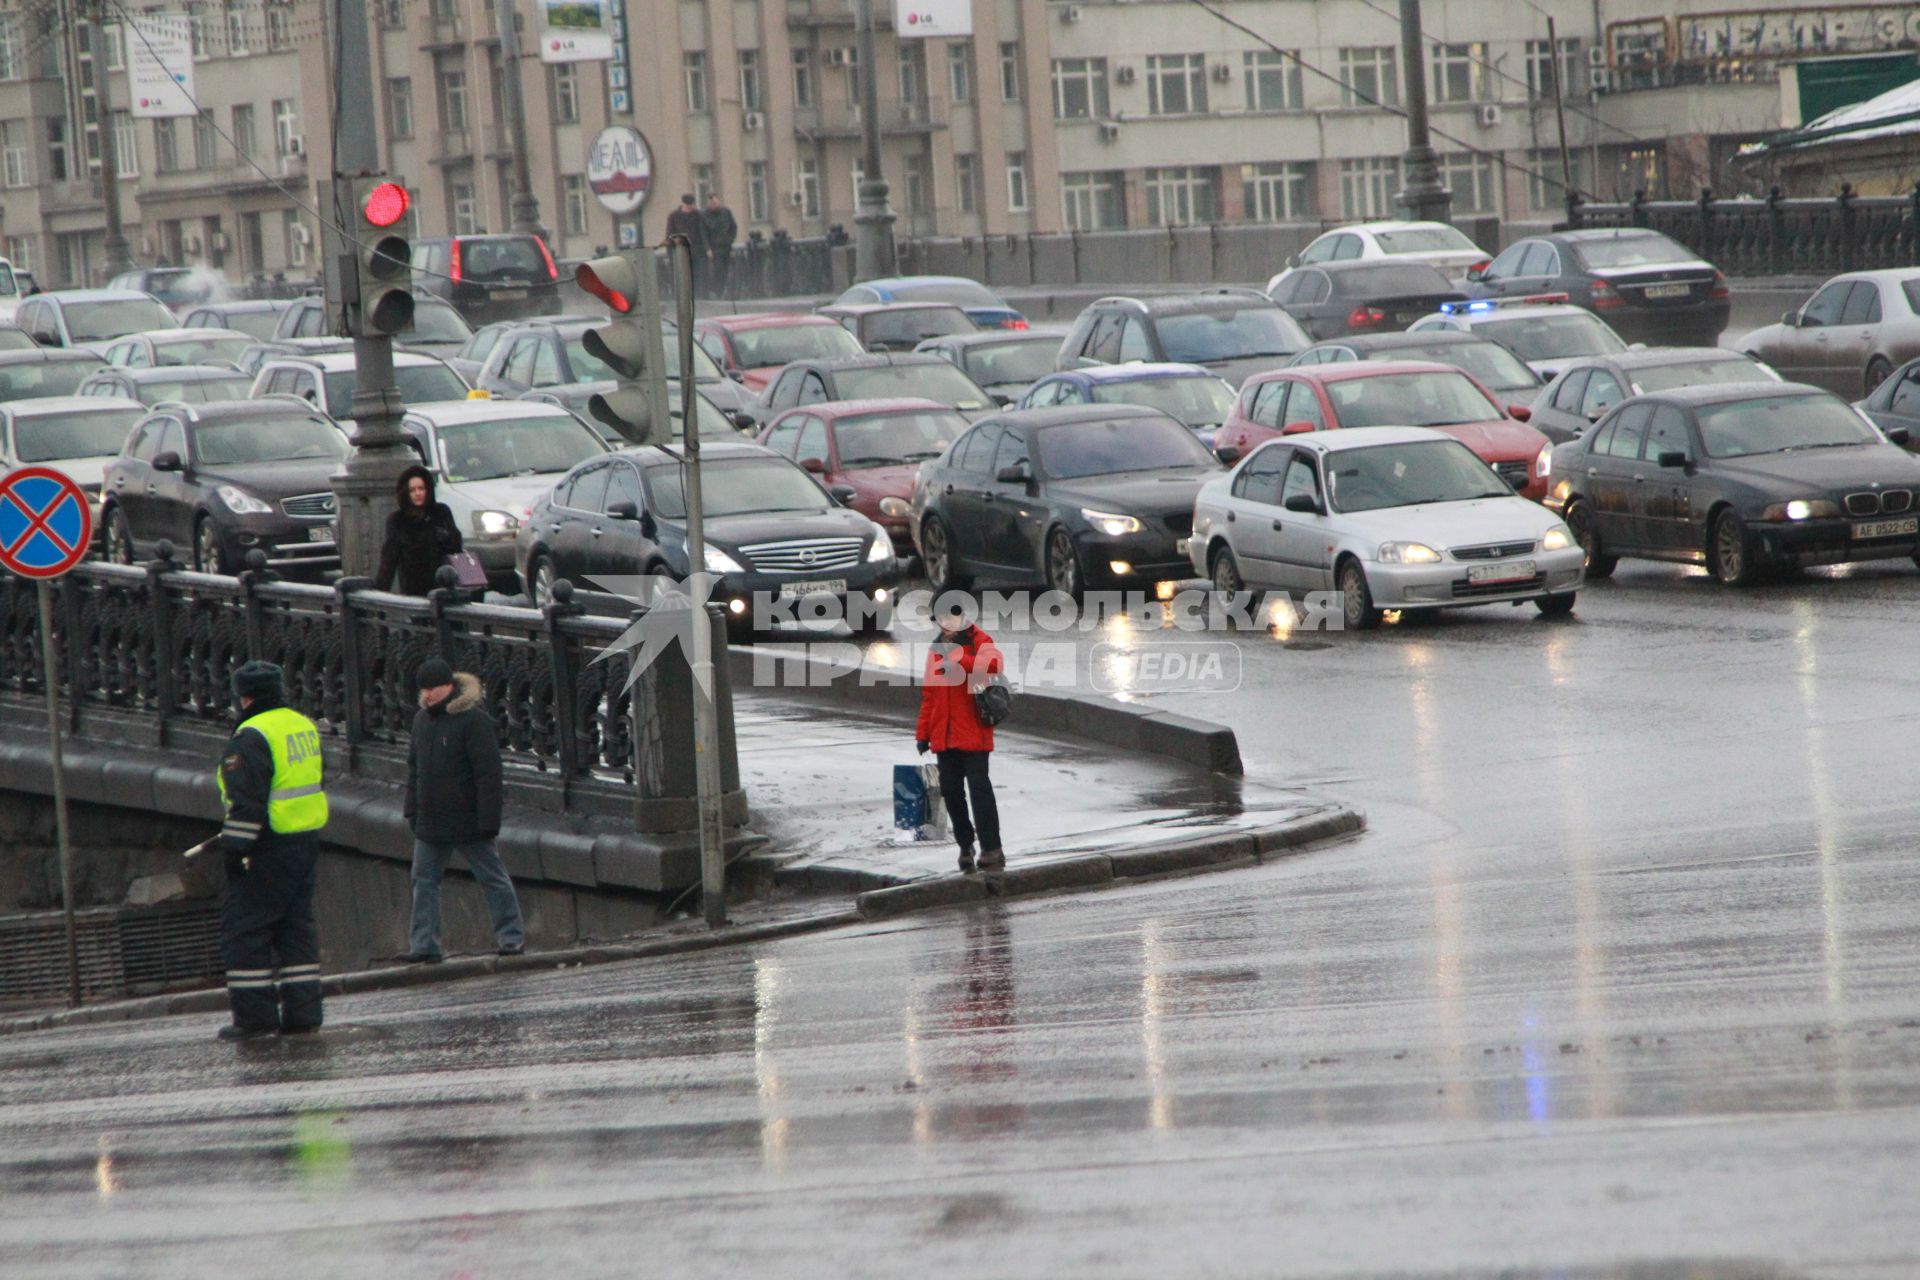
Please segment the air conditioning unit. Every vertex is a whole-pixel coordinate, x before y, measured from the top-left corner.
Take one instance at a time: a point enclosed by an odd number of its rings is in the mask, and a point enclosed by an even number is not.
[[[313,240],[310,230],[303,224],[296,224],[293,228],[293,240],[295,244],[304,247],[309,246]]]
[[[230,241],[228,235],[222,231],[215,231],[210,238],[211,247],[217,252],[227,252],[230,247]]]
[[[763,113],[755,111],[750,111],[743,114],[743,126],[746,131],[758,131],[764,127],[765,119]]]
[[[1223,63],[1214,65],[1212,69],[1212,77],[1216,82],[1223,83],[1231,82],[1235,74],[1231,65]]]
[[[1594,45],[1587,48],[1587,63],[1590,68],[1603,68],[1607,66],[1607,51],[1604,45]]]
[[[796,209],[804,208],[805,202],[805,192],[796,190],[789,193],[788,201],[791,206]]]
[[[1121,132],[1121,126],[1118,122],[1104,121],[1099,125],[1101,141],[1112,143],[1119,139]]]
[[[1490,103],[1478,105],[1476,116],[1478,124],[1482,127],[1493,127],[1499,125],[1502,119],[1502,109],[1500,105]]]
[[[1116,67],[1114,73],[1116,82],[1123,85],[1133,84],[1137,71],[1132,65],[1122,64]]]
[[[291,135],[287,141],[286,154],[293,156],[305,155],[304,137],[299,135]]]
[[[855,50],[851,47],[832,47],[825,50],[825,64],[830,67],[847,67],[855,61]]]
[[[1069,4],[1060,8],[1060,18],[1063,23],[1071,24],[1080,22],[1083,16],[1081,7],[1076,4]]]
[[[1589,67],[1589,89],[1595,93],[1607,93],[1611,87],[1611,80],[1609,67]]]

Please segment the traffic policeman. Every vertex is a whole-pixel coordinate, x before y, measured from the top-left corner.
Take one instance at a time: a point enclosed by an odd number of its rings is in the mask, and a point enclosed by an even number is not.
[[[328,819],[319,731],[311,720],[285,705],[283,672],[274,664],[251,660],[232,673],[232,689],[241,706],[241,722],[223,752],[218,778],[226,815],[219,839],[226,859],[227,886],[223,909],[223,947],[232,1023],[219,1032],[221,1039],[238,1040],[318,1030],[323,1020],[318,938],[313,905],[320,834]]]

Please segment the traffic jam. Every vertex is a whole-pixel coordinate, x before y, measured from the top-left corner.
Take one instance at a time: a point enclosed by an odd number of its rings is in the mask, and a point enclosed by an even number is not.
[[[1198,579],[1226,597],[1335,591],[1346,629],[1466,605],[1530,605],[1549,618],[1573,613],[1580,589],[1629,558],[1696,566],[1732,588],[1809,566],[1920,558],[1920,269],[1851,272],[1826,282],[1800,307],[1722,347],[1732,300],[1726,276],[1663,234],[1635,227],[1534,235],[1489,255],[1447,224],[1385,221],[1326,230],[1260,288],[1219,286],[1100,297],[1065,325],[1036,325],[978,281],[926,276],[863,282],[815,310],[713,315],[695,322],[695,386],[670,383],[675,430],[691,410],[702,442],[706,563],[688,563],[680,446],[633,446],[596,423],[585,406],[618,377],[591,349],[598,313],[561,314],[560,267],[534,236],[463,235],[421,246],[461,268],[422,275],[412,326],[396,335],[395,377],[407,410],[402,434],[491,592],[543,606],[566,579],[587,608],[624,614],[630,604],[593,584],[623,575],[712,573],[737,631],[748,628],[753,594],[859,602],[863,629],[885,630],[899,587],[1154,591]],[[278,575],[322,581],[340,570],[330,478],[353,447],[354,350],[328,332],[322,300],[220,301],[160,269],[99,289],[17,294],[0,340],[0,411],[6,467],[47,466],[75,480],[95,506],[98,555],[125,564],[171,552],[195,571],[235,574],[258,552]]]

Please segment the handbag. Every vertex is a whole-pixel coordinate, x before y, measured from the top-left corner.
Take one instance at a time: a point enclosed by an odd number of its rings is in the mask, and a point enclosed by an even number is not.
[[[996,672],[987,677],[987,683],[974,693],[975,708],[980,721],[989,728],[997,726],[1007,720],[1012,708],[1012,692],[1004,676]]]
[[[488,576],[484,567],[471,551],[463,550],[448,555],[445,563],[454,570],[457,589],[485,592],[489,584]]]

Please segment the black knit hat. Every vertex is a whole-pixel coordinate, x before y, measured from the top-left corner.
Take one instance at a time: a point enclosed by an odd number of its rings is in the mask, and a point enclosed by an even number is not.
[[[236,698],[284,697],[284,680],[282,668],[272,663],[255,660],[246,663],[235,669],[231,677],[231,688]]]
[[[433,688],[453,683],[454,673],[449,663],[438,657],[431,657],[420,663],[415,672],[416,686],[422,689]]]

